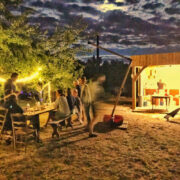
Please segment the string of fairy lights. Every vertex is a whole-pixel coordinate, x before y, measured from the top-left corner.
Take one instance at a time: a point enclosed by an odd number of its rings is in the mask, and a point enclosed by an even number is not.
[[[27,82],[32,80],[39,76],[39,74],[42,69],[40,66],[37,71],[37,72],[34,73],[28,77],[22,78],[17,80],[17,83]],[[0,78],[0,82],[4,83],[5,81],[6,83],[6,79],[5,79],[1,77]]]
[[[23,83],[28,82],[36,78],[38,78],[39,75],[41,70],[42,70],[42,67],[39,67],[37,71],[38,72],[36,72],[31,75],[27,77],[22,78],[17,80],[17,83]],[[47,87],[48,87],[48,97],[51,104],[51,83],[49,82],[43,86],[42,90]],[[7,80],[1,77],[0,78],[0,83],[5,83],[6,81]],[[41,78],[38,79],[41,81]]]

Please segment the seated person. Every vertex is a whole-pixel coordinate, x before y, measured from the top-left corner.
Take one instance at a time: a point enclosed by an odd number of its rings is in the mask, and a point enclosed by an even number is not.
[[[10,96],[9,94],[8,100],[7,98],[4,104],[4,107],[9,110],[8,111],[6,117],[5,123],[3,129],[3,130],[8,131],[8,130],[12,130],[12,126],[11,115],[13,113],[18,113],[23,114],[23,110],[17,103],[17,99],[15,94],[11,94]],[[40,129],[39,120],[39,116],[37,115],[35,116],[29,117],[29,119],[31,122],[33,126],[33,128],[37,129],[38,132]]]
[[[12,130],[11,114],[12,113],[21,113],[22,115],[23,111],[22,109],[17,103],[16,95],[15,94],[11,94],[5,102],[4,105],[5,108],[9,110],[8,111],[6,117],[6,118],[3,130],[8,131],[8,130]]]
[[[3,106],[4,104],[4,98],[3,94],[0,98],[0,105]]]
[[[58,90],[56,93],[57,98],[54,105],[54,108],[58,110],[57,111],[55,114],[54,118],[55,120],[59,120],[67,117],[71,114],[67,100],[67,99],[64,94],[63,91],[64,90]],[[68,125],[66,126],[71,126],[72,128],[71,119],[70,117],[68,120]],[[64,125],[66,124],[61,124]]]
[[[10,94],[12,95],[9,95],[4,104],[4,108],[6,108],[8,110],[5,121],[2,131],[12,131],[12,124],[11,117],[11,113],[23,113],[23,111],[21,107],[17,104],[16,95],[14,94]],[[11,144],[11,138],[9,138],[7,139],[6,140],[7,145]]]

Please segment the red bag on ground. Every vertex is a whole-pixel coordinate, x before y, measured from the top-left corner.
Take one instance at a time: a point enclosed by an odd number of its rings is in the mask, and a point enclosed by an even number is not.
[[[113,117],[110,115],[104,115],[103,121],[106,123],[110,122],[113,127],[122,125],[123,123],[124,118],[123,120],[123,116],[119,115],[116,115]]]
[[[116,126],[122,125],[123,123],[123,119],[124,121],[123,116],[119,115],[115,115],[113,120],[113,124]]]

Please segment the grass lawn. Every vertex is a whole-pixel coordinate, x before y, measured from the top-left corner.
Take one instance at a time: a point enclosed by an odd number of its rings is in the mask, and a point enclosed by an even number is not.
[[[98,138],[88,138],[88,134],[78,122],[74,122],[74,129],[64,129],[61,133],[60,139],[51,139],[51,127],[43,128],[40,133],[43,142],[38,144],[32,141],[28,146],[26,155],[24,152],[24,148],[19,148],[17,152],[13,152],[12,146],[7,146],[2,143],[0,146],[0,180],[9,179],[32,180],[41,179],[74,180],[72,179],[83,180],[133,180],[137,179],[142,180],[147,180],[151,179],[158,180],[180,180],[180,117],[178,117],[171,122],[166,122],[161,114],[143,114],[131,112],[130,108],[123,106],[119,106],[115,114],[122,114],[129,123],[128,130],[123,130],[117,129],[111,130],[101,122],[97,123],[95,130],[98,134]],[[112,107],[109,105],[103,105],[102,109],[100,110],[101,114],[110,114]],[[41,116],[41,125],[44,125],[47,114]]]

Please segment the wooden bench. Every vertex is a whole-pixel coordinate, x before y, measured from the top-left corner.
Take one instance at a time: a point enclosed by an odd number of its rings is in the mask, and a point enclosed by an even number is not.
[[[70,120],[72,116],[72,114],[64,118],[57,120],[49,121],[48,124],[51,125],[52,129],[53,127],[52,138],[54,138],[55,134],[59,139],[59,134],[58,129],[59,127],[66,126],[66,128],[69,127],[73,128],[72,124],[70,124],[71,120]],[[66,120],[67,122],[69,119],[69,121],[66,125]]]

